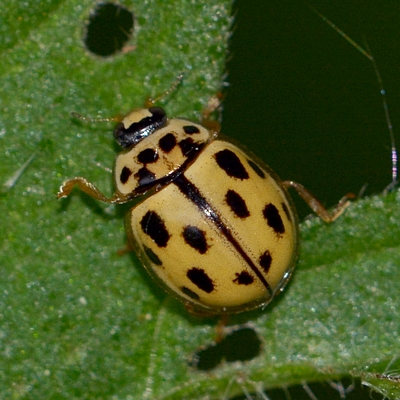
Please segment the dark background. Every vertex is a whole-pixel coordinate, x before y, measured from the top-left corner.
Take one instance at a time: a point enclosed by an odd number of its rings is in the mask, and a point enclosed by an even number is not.
[[[391,181],[390,139],[378,83],[371,62],[322,20],[301,1],[281,0],[237,0],[233,8],[236,16],[231,46],[231,53],[227,68],[230,86],[226,93],[223,116],[223,133],[238,139],[276,171],[283,180],[294,180],[306,185],[326,206],[333,206],[344,194],[351,192],[358,194],[363,185],[368,183],[365,195],[381,192]],[[400,137],[397,132],[399,126],[400,88],[399,76],[400,28],[400,1],[316,1],[310,4],[332,21],[362,46],[366,38],[377,63],[382,77],[396,136],[400,146]],[[309,212],[297,195],[292,195],[302,217]]]

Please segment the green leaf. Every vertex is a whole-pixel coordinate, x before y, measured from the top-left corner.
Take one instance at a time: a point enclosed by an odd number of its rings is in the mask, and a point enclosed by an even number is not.
[[[132,5],[136,27],[130,44],[135,48],[106,59],[93,56],[83,46],[84,25],[92,11],[93,2],[1,2],[10,17],[0,25],[0,45],[3,55],[0,67],[2,86],[0,129],[0,144],[3,156],[0,168],[2,230],[0,263],[3,272],[0,284],[0,347],[2,352],[0,374],[0,397],[17,399],[40,398],[68,399],[87,398],[191,398],[231,396],[242,391],[244,385],[254,390],[253,382],[261,382],[261,388],[281,387],[305,381],[335,379],[351,375],[386,391],[388,397],[397,398],[398,382],[391,376],[385,377],[385,369],[399,352],[399,193],[357,201],[334,225],[326,226],[314,217],[302,225],[303,244],[298,269],[286,292],[268,309],[231,317],[231,326],[244,324],[254,330],[264,343],[260,355],[251,361],[222,363],[209,373],[199,371],[189,364],[197,349],[211,344],[216,334],[216,319],[197,319],[188,315],[181,305],[164,295],[145,274],[134,254],[117,255],[125,240],[122,218],[128,207],[104,206],[77,192],[67,200],[56,202],[55,195],[60,184],[68,177],[85,176],[108,194],[112,193],[110,169],[115,152],[109,124],[86,124],[69,116],[72,110],[87,116],[112,116],[143,104],[147,96],[155,96],[169,88],[180,71],[185,71],[185,79],[176,91],[163,100],[170,115],[197,118],[210,97],[221,89],[231,20],[229,3],[210,2],[137,2]]]

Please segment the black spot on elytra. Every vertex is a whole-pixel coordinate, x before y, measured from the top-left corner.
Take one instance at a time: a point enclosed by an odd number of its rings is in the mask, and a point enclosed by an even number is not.
[[[195,143],[192,138],[186,138],[188,139],[181,140],[178,144],[181,149],[183,156],[187,157],[192,151],[195,146]]]
[[[189,126],[183,126],[183,129],[185,133],[190,135],[192,134],[196,134],[200,133],[200,131],[198,127],[191,125],[187,125]]]
[[[194,267],[187,271],[187,276],[191,282],[197,286],[198,288],[207,293],[211,293],[214,289],[214,283],[204,270],[199,268]]]
[[[233,151],[226,149],[216,153],[214,156],[219,167],[225,171],[228,176],[236,178],[243,180],[249,178],[248,173],[238,157]]]
[[[137,173],[135,174],[135,178],[136,178],[140,186],[147,185],[154,181],[156,178],[155,174],[148,170],[148,169],[144,167],[140,169],[139,169]]]
[[[138,161],[143,164],[152,163],[158,160],[159,157],[157,151],[153,149],[148,148],[140,152],[137,157]]]
[[[285,228],[282,220],[278,210],[272,203],[266,205],[263,211],[263,215],[266,220],[268,225],[274,230],[276,234],[283,235],[281,234],[285,233]]]
[[[282,202],[281,204],[286,216],[288,217],[286,218],[290,221],[292,220],[291,217],[291,215],[288,208],[286,204]]]
[[[120,182],[123,184],[125,184],[129,179],[132,174],[132,172],[128,167],[124,166],[121,171],[120,176]]]
[[[175,136],[171,133],[168,133],[159,140],[159,144],[160,148],[163,152],[168,153],[176,146],[176,140]]]
[[[265,174],[259,166],[253,161],[249,159],[247,160],[250,166],[259,177],[263,179],[265,178]]]
[[[205,232],[201,230],[195,226],[188,225],[184,229],[182,234],[186,243],[190,246],[196,250],[201,254],[205,254],[207,250],[209,246],[208,247],[207,241],[205,236]]]
[[[200,298],[197,294],[188,288],[186,287],[182,287],[181,290],[182,292],[191,298],[195,300],[199,300]]]
[[[240,218],[245,218],[249,216],[250,214],[245,201],[238,193],[233,190],[228,190],[228,191],[225,196],[226,203],[228,204],[231,210],[234,214]]]
[[[236,278],[232,281],[235,283],[241,285],[246,285],[246,286],[251,284],[255,281],[254,280],[253,276],[246,271],[243,271],[239,273],[236,273]]]
[[[165,224],[161,217],[154,211],[148,211],[143,217],[140,223],[143,232],[147,235],[156,243],[158,247],[166,247],[170,236],[169,232],[166,228]]]
[[[159,257],[155,254],[153,250],[145,246],[144,247],[144,251],[145,253],[152,263],[158,266],[162,266],[162,262]]]
[[[260,256],[259,261],[259,263],[263,270],[266,274],[268,273],[271,266],[272,261],[272,257],[269,251],[267,250]]]

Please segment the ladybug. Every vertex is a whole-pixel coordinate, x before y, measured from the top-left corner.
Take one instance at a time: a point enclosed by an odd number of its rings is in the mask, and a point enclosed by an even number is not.
[[[336,218],[348,204],[346,200],[342,201],[331,216],[304,187],[294,182],[282,182],[272,170],[253,154],[219,133],[219,125],[210,123],[201,124],[178,118],[169,119],[164,109],[150,102],[150,107],[132,110],[115,128],[114,137],[123,150],[116,158],[114,172],[115,194],[109,199],[86,179],[79,177],[66,181],[60,188],[58,198],[67,197],[75,186],[95,199],[112,204],[123,204],[143,195],[143,200],[128,212],[125,223],[128,240],[148,272],[159,285],[184,304],[190,312],[211,315],[217,315],[242,312],[266,305],[285,287],[293,272],[298,252],[299,236],[296,212],[286,188],[292,185],[328,223]]]

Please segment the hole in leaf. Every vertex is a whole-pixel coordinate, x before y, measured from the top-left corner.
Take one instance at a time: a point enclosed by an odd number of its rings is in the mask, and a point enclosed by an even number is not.
[[[245,328],[239,329],[226,336],[223,341],[224,345],[224,352],[225,358],[227,362],[244,361],[249,361],[253,359],[258,356],[261,350],[261,341],[254,329],[247,327]]]
[[[259,355],[261,350],[261,341],[254,329],[247,327],[236,330],[226,335],[220,343],[213,343],[208,346],[202,348],[195,353],[190,363],[190,365],[201,371],[208,371],[215,368],[224,360],[227,362],[246,361],[250,361]]]
[[[196,352],[190,364],[199,370],[204,371],[209,371],[215,368],[222,362],[223,356],[223,351],[220,344],[215,343],[208,346]]]
[[[134,24],[134,19],[133,15],[130,11],[118,4],[110,3],[99,3],[89,19],[86,30],[86,35],[84,41],[88,50],[98,56],[106,57],[114,54],[122,50],[125,45],[131,38]]]

